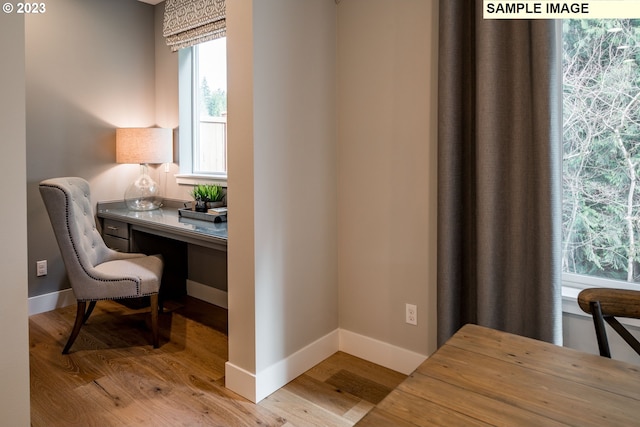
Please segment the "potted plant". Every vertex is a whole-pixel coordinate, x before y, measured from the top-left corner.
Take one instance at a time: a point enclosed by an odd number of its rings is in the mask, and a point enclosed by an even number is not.
[[[221,186],[217,184],[196,184],[191,192],[191,196],[195,199],[194,210],[201,212],[205,212],[210,208],[224,206],[224,201],[225,193]]]
[[[225,193],[222,186],[216,184],[214,185],[205,185],[205,192],[206,196],[207,208],[221,207],[225,205],[224,201]]]
[[[193,210],[200,212],[207,212],[206,201],[205,190],[203,185],[197,183],[193,188],[190,194],[194,198]]]

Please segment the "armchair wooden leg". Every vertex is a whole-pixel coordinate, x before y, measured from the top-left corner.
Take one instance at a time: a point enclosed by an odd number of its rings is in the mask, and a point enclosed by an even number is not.
[[[158,349],[159,345],[159,339],[158,316],[159,309],[158,300],[158,294],[154,294],[150,296],[151,319],[152,329],[152,333],[153,347]]]
[[[97,301],[90,301],[89,306],[86,311],[83,318],[83,324],[87,322],[88,319],[96,305]]]
[[[85,317],[89,317],[86,313],[86,301],[77,301],[77,310],[75,322],[72,331],[66,344],[61,354],[68,354],[70,348],[78,335],[81,328],[85,321]],[[90,303],[95,307],[95,302]]]

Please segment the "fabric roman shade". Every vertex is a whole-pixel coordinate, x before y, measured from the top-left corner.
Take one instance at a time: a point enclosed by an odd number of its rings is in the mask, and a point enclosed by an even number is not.
[[[165,6],[163,33],[167,43],[173,51],[192,46],[196,44],[226,36],[226,13],[225,0],[167,0]]]

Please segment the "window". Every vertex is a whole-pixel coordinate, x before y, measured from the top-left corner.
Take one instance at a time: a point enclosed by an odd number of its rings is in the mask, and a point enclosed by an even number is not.
[[[179,51],[180,145],[180,172],[178,183],[193,183],[189,176],[199,182],[207,179],[221,181],[226,181],[227,169],[227,109],[226,54],[226,38],[220,38],[183,49]]]
[[[575,284],[604,286],[614,284],[619,287],[638,287],[634,283],[640,282],[640,32],[640,20],[563,20],[563,27],[563,219],[563,254],[562,263],[565,282],[571,282]]]

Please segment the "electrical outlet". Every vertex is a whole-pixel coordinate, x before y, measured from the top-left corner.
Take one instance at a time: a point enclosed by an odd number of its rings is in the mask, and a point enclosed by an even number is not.
[[[414,325],[417,325],[417,306],[412,304],[406,304],[406,323]]]
[[[39,260],[41,261],[37,261],[36,266],[37,264],[37,276],[43,276],[47,275],[47,260]]]

